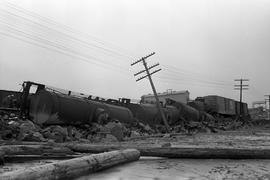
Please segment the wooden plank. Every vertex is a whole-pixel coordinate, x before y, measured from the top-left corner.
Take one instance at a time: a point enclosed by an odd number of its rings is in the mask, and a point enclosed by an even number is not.
[[[6,155],[33,155],[52,154],[73,154],[75,153],[68,148],[60,146],[54,145],[56,146],[40,145],[2,145],[4,146],[0,146],[0,152],[4,153]]]
[[[183,158],[214,159],[270,159],[270,149],[252,148],[249,149],[245,148],[219,148],[197,147],[149,147],[133,146],[121,145],[123,146],[115,145],[108,145],[106,146],[102,145],[80,144],[67,144],[66,147],[68,147],[72,150],[76,152],[87,153],[97,153],[109,151],[113,150],[130,148],[134,148],[140,151],[141,156],[154,156],[158,157],[179,158]]]
[[[70,159],[84,156],[85,154],[74,155],[56,154],[47,154],[43,155],[8,155],[4,156],[4,159],[5,163],[9,163],[24,162],[36,160],[41,160],[52,159],[59,160]]]
[[[139,151],[134,149],[129,149],[125,150],[115,151],[110,152],[81,157],[49,164],[13,171],[0,174],[0,179],[3,180],[37,180],[35,179],[44,180],[60,179],[67,178],[74,178],[76,177],[105,169],[115,165],[121,164],[137,160],[139,159],[140,155]]]

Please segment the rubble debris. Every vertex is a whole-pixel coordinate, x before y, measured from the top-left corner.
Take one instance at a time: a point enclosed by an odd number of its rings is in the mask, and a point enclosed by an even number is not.
[[[24,135],[21,139],[21,140],[26,141],[30,141],[34,142],[32,141],[39,142],[45,142],[46,140],[41,133],[37,132],[35,132],[28,134],[24,134]]]
[[[55,141],[55,142],[62,143],[60,142],[65,142],[67,138],[68,134],[67,128],[62,127],[58,125],[54,126],[50,126],[46,128],[43,130],[42,131],[42,135],[43,133],[44,137]]]
[[[101,170],[116,165],[138,160],[140,156],[139,150],[131,149],[121,150],[92,155],[76,158],[68,160],[64,160],[59,162],[47,164],[26,169],[13,171],[0,174],[0,179],[5,179],[14,180],[18,179],[23,180],[33,180],[37,179],[41,180],[46,179],[55,179],[72,178],[80,176],[89,173]]]
[[[114,122],[109,122],[109,123],[105,125],[105,129],[106,127],[112,135],[116,137],[118,141],[122,141],[124,137],[123,130],[123,125],[118,121]]]

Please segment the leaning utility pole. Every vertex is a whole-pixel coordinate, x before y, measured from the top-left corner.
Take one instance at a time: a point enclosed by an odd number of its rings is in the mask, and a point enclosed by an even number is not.
[[[140,62],[142,62],[144,66],[145,70],[143,70],[139,72],[134,74],[134,76],[136,76],[142,73],[146,72],[146,75],[139,78],[135,81],[139,81],[147,77],[149,77],[148,78],[150,82],[151,88],[152,86],[153,93],[155,97],[157,107],[161,115],[166,128],[167,132],[169,132],[170,128],[168,124],[167,120],[163,111],[161,107],[159,99],[153,82],[151,76],[152,75],[155,73],[159,72],[161,69],[156,70],[150,73],[150,71],[149,70],[153,68],[158,66],[160,64],[158,63],[152,66],[148,67],[146,62],[145,60],[151,56],[155,54],[155,52],[154,52],[150,54],[144,57],[143,57],[130,65],[132,66]]]
[[[248,81],[250,81],[248,79],[244,79],[240,78],[242,79],[236,79],[233,81],[237,81],[241,83],[238,85],[234,85],[235,89],[234,87],[235,90],[240,90],[240,115],[241,117],[243,112],[242,111],[243,108],[242,107],[242,91],[244,90],[248,90],[248,86],[250,85],[244,85],[243,82]]]
[[[268,101],[268,106],[269,104],[268,109],[268,113],[267,113],[268,115],[268,120],[270,120],[270,95],[264,95],[269,98],[265,100]],[[266,111],[267,111],[267,107],[266,106]]]

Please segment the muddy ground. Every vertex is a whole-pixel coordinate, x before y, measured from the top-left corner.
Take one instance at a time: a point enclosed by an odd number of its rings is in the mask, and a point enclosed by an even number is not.
[[[150,157],[141,157],[139,161],[118,166],[93,174],[77,178],[77,180],[100,179],[122,179],[120,180],[129,179],[270,179],[270,160],[252,159],[254,160],[235,160],[213,159],[173,159]],[[170,137],[166,135],[163,137],[132,140],[115,143],[125,145],[127,144],[141,146],[155,146],[159,147],[165,145],[165,146],[180,147],[226,147],[235,148],[239,147],[250,148],[270,148],[270,127],[264,126],[256,127],[241,129],[237,131],[227,131],[215,133],[201,133],[193,135],[177,135]],[[37,161],[7,164],[1,169],[1,172],[11,171],[16,169],[25,168],[37,165],[54,162],[56,160],[43,160],[41,161]]]

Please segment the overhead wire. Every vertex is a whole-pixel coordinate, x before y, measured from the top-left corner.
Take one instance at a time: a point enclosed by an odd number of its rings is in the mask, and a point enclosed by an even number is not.
[[[192,76],[190,76],[191,72],[186,71],[169,65],[164,64],[163,67],[166,71],[164,72],[165,76],[164,75],[160,77],[159,78],[175,80],[179,81],[188,80],[194,80],[202,84],[203,83],[210,85],[215,85],[226,86],[230,84],[221,83],[224,81],[212,81],[206,80],[199,78],[193,76],[197,73],[193,73],[192,72]],[[7,12],[10,14],[19,18],[21,18],[31,23],[35,24],[44,28],[50,31],[53,31],[61,35],[65,35],[69,38],[76,41],[81,43],[89,47],[93,45],[94,47],[102,49],[102,50],[122,56],[126,58],[131,58],[131,56],[122,54],[106,48],[94,45],[83,40],[81,40],[68,34],[52,28],[50,28],[45,25],[26,18],[13,13]],[[98,61],[100,61],[98,58],[84,54],[85,53],[79,53],[70,48],[68,48],[60,44],[56,44],[52,42],[42,38],[38,37],[30,38],[29,35],[24,32],[21,31],[20,33],[24,33],[27,37],[33,40],[42,41],[47,45],[52,47],[61,49],[61,51],[65,51],[69,53],[68,54],[72,53],[81,58],[83,58],[86,63],[85,59],[94,59]],[[48,18],[44,17],[20,7],[8,2],[8,6],[22,13],[28,14],[30,16],[34,18],[38,18],[43,20],[45,22],[52,24],[56,27],[64,28],[66,30],[73,33],[78,32],[73,30],[73,29],[65,25],[63,25],[52,20]],[[185,74],[189,77],[179,78],[178,79],[179,74]],[[108,63],[109,62],[102,61],[103,65],[108,66]],[[103,44],[103,45],[107,44],[102,41],[98,40],[98,42]],[[88,36],[88,34],[82,33],[78,33],[83,35]],[[121,66],[117,67],[119,69],[123,70]],[[116,66],[114,65],[116,64],[111,64],[109,63],[112,66]],[[177,77],[174,77],[175,74],[177,74]],[[92,64],[95,61],[91,61]],[[129,73],[126,70],[125,73]],[[96,61],[95,64],[97,64]]]
[[[71,51],[72,53],[72,50],[68,49],[66,49],[66,47],[53,44],[52,43],[51,41],[46,40],[36,37],[31,37],[31,35],[17,29],[15,29],[11,27],[8,27],[14,30],[20,32],[18,33],[23,34],[28,38],[34,40],[42,41],[47,45],[55,47],[64,51],[68,51],[69,52],[68,54],[70,54]],[[169,80],[174,80],[181,81],[183,83],[184,80],[185,82],[185,79],[181,79],[173,77],[164,77],[160,76],[157,78]],[[215,83],[204,82],[205,84],[216,85],[222,85],[222,84],[213,84]],[[88,57],[84,55],[79,55],[79,56],[80,58],[85,57],[86,57],[87,60],[90,57]],[[203,82],[196,82],[197,83],[203,84],[204,83]],[[75,52],[73,52],[74,54],[78,56],[78,54]],[[86,62],[90,62],[84,59],[82,59]],[[96,59],[97,58],[91,57],[90,56],[91,60],[92,58]],[[126,72],[124,73],[128,74],[130,73]]]
[[[182,73],[180,71],[178,75],[178,73],[172,73],[172,74],[165,71],[165,72],[160,73],[165,77],[167,77],[176,78],[180,80],[183,79],[193,81],[203,82],[207,84],[211,84],[224,86],[228,86],[232,87],[234,85],[232,84],[227,84],[214,81],[209,81],[201,78],[197,78],[192,76],[184,75],[180,74]]]
[[[180,68],[168,65],[162,65],[165,70],[166,73],[177,74],[182,74],[182,76],[191,76],[189,77],[194,78],[198,80],[201,80],[214,83],[219,84],[227,85],[231,86],[232,84],[232,83],[227,81],[214,79],[205,75],[205,74],[198,73],[196,72],[192,72],[181,69]],[[197,77],[205,77],[207,80],[199,78]]]
[[[42,16],[32,11],[30,11],[24,8],[4,0],[5,4],[9,7],[17,11],[25,14],[32,17],[40,20],[58,28],[66,30],[66,31],[76,35],[81,35],[81,36],[89,38],[98,43],[106,46],[110,46],[117,49],[117,46],[113,44],[95,37],[80,31],[74,29],[68,26],[55,21],[47,17]],[[123,51],[124,48],[121,47],[121,52],[116,52],[117,54],[121,54],[122,56],[130,58],[134,56],[135,55],[132,55],[124,54]],[[109,51],[111,51],[110,49]],[[126,49],[125,51],[127,51]]]
[[[48,18],[44,17],[32,12],[27,10],[23,8],[8,2],[7,1],[8,6],[12,8],[29,15],[33,17],[39,18],[51,24],[58,25],[56,26],[64,27],[70,31],[74,32],[74,30],[73,29],[69,27],[58,23]],[[173,72],[176,70],[177,70],[176,74],[187,74],[187,72],[186,72],[181,69],[177,68],[173,66],[167,65],[162,65],[165,67],[170,67],[170,69],[166,68],[164,68],[166,71]],[[55,29],[48,28],[48,27],[36,22],[30,20],[25,18],[26,17],[21,17],[15,14],[12,14],[18,17],[23,18],[26,20],[41,26],[49,29],[50,30],[55,30]],[[89,43],[85,41],[81,41],[80,39],[72,37],[70,35],[63,33],[74,40],[78,40],[77,41],[85,43],[87,45],[88,45],[90,44]],[[101,48],[106,51],[107,50],[111,52],[115,52],[111,50],[110,50],[97,46],[94,45],[95,47]],[[56,32],[58,33],[62,33],[64,32],[57,31],[56,29]],[[123,55],[126,57],[131,58],[131,56],[127,56]],[[221,84],[220,82],[216,82],[214,83]],[[117,55],[121,54],[117,52],[116,52]],[[201,80],[197,78],[196,78],[196,80]],[[91,44],[89,45],[93,45],[94,44]],[[83,35],[88,35],[86,34],[85,34]],[[91,37],[93,37],[92,35]],[[210,82],[209,80],[208,82]],[[103,43],[104,45],[104,42]],[[175,70],[172,70],[173,69]],[[193,74],[194,76],[194,73]]]
[[[169,81],[174,87],[175,83],[180,84],[194,85],[198,86],[211,87],[225,89],[227,88],[228,90],[229,88],[232,89],[230,88],[231,87],[218,85],[205,83],[204,82],[196,81],[192,82],[188,80],[175,78],[170,77],[158,76],[154,76],[159,79],[157,82],[161,81],[166,83],[169,84]]]
[[[1,9],[2,12],[4,12],[10,16],[12,16],[19,19],[27,22],[26,24],[25,22],[22,24],[26,25],[28,22],[28,25],[35,25],[39,27],[37,28],[44,28],[42,29],[43,31],[46,29],[48,33],[55,33],[59,36],[62,36],[62,40],[63,38],[70,42],[71,41],[76,42],[81,44],[79,45],[83,45],[88,48],[93,48],[93,47],[100,50],[103,50],[103,52],[108,53],[111,55],[116,55],[118,60],[119,60],[119,57],[124,58],[125,58],[125,62],[127,63],[126,59],[130,58],[120,53],[107,48],[102,47],[78,38],[74,36],[72,36],[68,34],[55,29],[49,27],[44,25],[44,24],[36,22],[32,20],[26,18],[17,14],[15,14],[6,10]]]
[[[34,37],[31,35],[17,29],[16,28],[8,27],[10,30],[17,31],[17,35],[20,34],[20,36],[24,36],[24,37],[32,40],[37,42],[39,43],[35,43],[34,44],[40,46],[44,48],[44,46],[41,46],[40,43],[43,43],[43,45],[51,47],[54,47],[54,49],[46,47],[46,49],[51,50],[55,50],[55,48],[59,49],[57,50],[56,51],[61,53],[67,55],[78,58],[83,61],[89,63],[94,64],[108,68],[110,66],[115,68],[116,67],[117,67],[118,71],[124,72],[126,74],[130,74],[126,71],[123,71],[122,67],[118,67],[114,65],[113,64],[103,63],[105,62],[101,63],[102,61],[99,59],[95,57],[83,55],[73,51],[72,49],[69,49],[64,46],[58,45],[51,42],[47,40],[39,38],[40,37]],[[12,35],[12,32],[10,31],[7,33],[0,31],[0,33],[5,35],[8,36]],[[32,42],[26,41],[25,42],[33,44]],[[13,38],[15,33],[16,36],[16,32],[13,34]],[[22,39],[23,38],[19,38],[21,41]],[[16,37],[17,39],[18,39],[18,37]],[[3,23],[2,21],[1,23]]]

